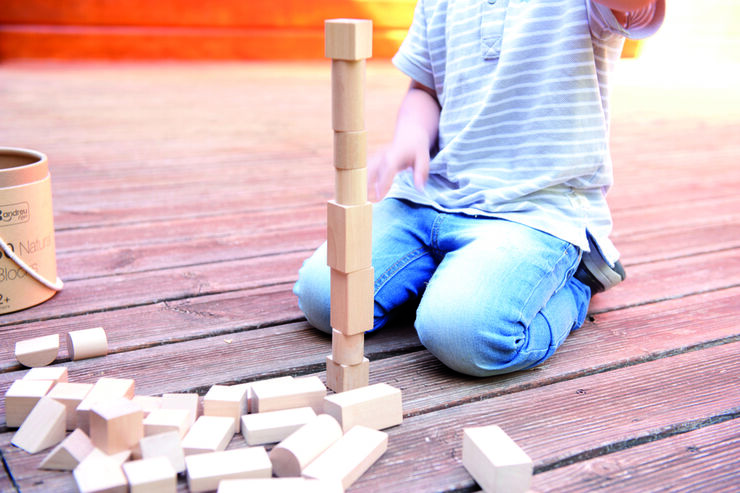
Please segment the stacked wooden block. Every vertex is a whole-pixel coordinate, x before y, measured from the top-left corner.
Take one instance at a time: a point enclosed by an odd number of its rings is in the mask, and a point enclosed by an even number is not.
[[[325,21],[325,54],[332,62],[332,123],[334,134],[335,200],[329,201],[327,215],[327,262],[331,269],[331,302],[332,354],[327,357],[327,386],[336,392],[348,390],[368,385],[369,375],[369,361],[364,355],[364,332],[373,328],[374,275],[371,260],[372,205],[367,200],[366,136],[364,120],[364,94],[365,60],[372,55],[372,22],[368,20],[346,19],[334,19]]]

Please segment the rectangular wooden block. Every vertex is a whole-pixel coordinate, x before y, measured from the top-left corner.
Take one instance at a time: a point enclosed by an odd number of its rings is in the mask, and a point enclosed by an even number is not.
[[[32,380],[51,380],[56,383],[63,382],[68,382],[68,369],[65,367],[38,367],[36,368],[31,368],[23,377],[23,379]]]
[[[325,57],[334,59],[357,60],[369,58],[372,56],[372,21],[367,19],[330,19],[325,21]]]
[[[348,273],[372,267],[372,204],[368,202],[362,205],[344,206],[330,200],[327,205],[327,263],[331,268],[344,273]]]
[[[96,449],[95,449],[72,471],[80,493],[97,493],[101,492],[110,493],[128,493],[128,482],[118,461]]]
[[[262,385],[253,387],[253,412],[264,412],[303,407],[311,407],[318,413],[323,411],[323,400],[326,394],[326,387],[318,377],[303,377],[290,380],[276,382],[270,385]]]
[[[181,473],[185,471],[185,464],[184,453],[179,432],[174,431],[143,437],[140,441],[138,447],[140,457],[143,459],[158,457],[165,457],[177,473]]]
[[[94,449],[94,445],[87,435],[81,429],[76,429],[60,442],[44,459],[39,466],[39,469],[56,470],[65,470],[70,471],[77,467],[82,460]]]
[[[219,483],[219,487],[217,493],[243,493],[248,492],[271,493],[343,493],[344,489],[339,481],[320,480],[305,478],[273,478],[265,479],[261,478],[259,479],[236,479],[224,480]]]
[[[47,395],[65,406],[67,410],[66,419],[66,429],[70,431],[77,428],[77,417],[76,410],[93,388],[93,384],[87,383],[65,382],[58,382]]]
[[[124,463],[122,467],[130,487],[130,493],[175,493],[177,490],[177,474],[168,460],[164,457],[155,457],[153,458],[144,459]]]
[[[124,397],[115,399],[98,402],[91,407],[90,414],[90,438],[95,446],[105,453],[110,455],[131,449],[144,436],[143,415],[141,408],[130,400]]]
[[[247,413],[257,413],[256,404],[253,404],[254,389],[263,386],[268,386],[268,387],[280,382],[284,382],[292,380],[294,378],[291,376],[282,376],[273,378],[260,380],[252,382],[245,384],[240,384],[247,386],[249,390],[247,400]]]
[[[185,456],[210,452],[220,451],[225,449],[233,437],[234,433],[234,421],[232,417],[216,416],[201,416],[196,421],[182,440],[182,446]]]
[[[247,412],[247,403],[249,390],[249,386],[243,385],[228,386],[222,385],[213,385],[206,394],[203,399],[203,414],[207,416],[221,416],[232,417],[234,420],[235,433],[240,432],[241,420],[241,416]]]
[[[462,460],[465,467],[485,493],[523,493],[529,489],[533,468],[532,460],[500,427],[492,425],[464,429],[463,437]]]
[[[189,420],[188,427],[192,425],[195,421],[202,413],[201,399],[199,395],[195,393],[167,393],[162,395],[161,405],[160,409],[183,409],[189,411]]]
[[[372,266],[352,272],[346,273],[333,269],[330,272],[330,321],[332,328],[347,336],[361,334],[372,329],[374,322],[374,270]],[[343,361],[335,360],[343,364],[350,364]],[[358,364],[362,360],[352,363]]]
[[[359,131],[343,132],[335,131],[333,141],[333,161],[334,167],[338,170],[348,170],[353,169],[366,168],[367,164],[367,133],[364,129]]]
[[[146,417],[153,410],[161,408],[162,398],[159,396],[136,395],[132,398],[132,402],[139,406],[143,412],[143,416]]]
[[[337,203],[344,205],[361,205],[367,202],[367,168],[359,168],[357,169],[344,170],[338,169],[335,172],[335,198]]]
[[[364,359],[364,333],[361,333],[349,336],[345,335],[334,328],[332,334],[332,360],[336,363],[351,366],[361,364]]]
[[[311,463],[307,466],[303,472],[304,477],[326,480],[339,480],[344,488],[348,488],[381,457],[387,448],[388,440],[388,435],[381,431],[362,426],[355,426]]]
[[[20,427],[23,422],[37,403],[43,396],[47,395],[54,385],[54,381],[50,380],[31,380],[21,379],[13,382],[6,392],[4,400],[6,423],[7,427]]]
[[[191,426],[191,412],[185,409],[158,409],[153,411],[143,420],[144,430],[144,435],[149,436],[173,431],[178,433],[183,438]]]
[[[98,380],[85,398],[78,406],[76,410],[77,420],[77,427],[88,433],[90,432],[89,424],[91,407],[95,404],[102,401],[115,399],[121,397],[132,399],[135,392],[135,383],[133,379],[126,379],[103,377]]]
[[[332,127],[337,132],[357,132],[365,129],[365,60],[355,61],[332,60]]]
[[[65,436],[65,424],[66,408],[61,404],[46,396],[41,398],[31,411],[11,440],[12,444],[32,454],[53,446],[61,442]]]
[[[223,451],[192,455],[185,457],[189,490],[193,493],[216,490],[220,481],[227,479],[270,478],[272,473],[272,465],[264,447],[249,447]]]
[[[251,414],[248,414],[241,417],[242,425],[241,432],[247,444],[253,446],[280,442],[292,433],[311,420],[316,417],[315,411],[310,407],[297,408]]]
[[[345,432],[357,425],[361,425],[375,429],[380,430],[400,424],[403,418],[401,390],[384,383],[372,385],[327,396],[325,400],[324,412],[336,418]]]
[[[367,386],[369,382],[369,360],[364,358],[362,364],[349,366],[339,364],[333,361],[332,356],[330,355],[326,357],[326,377],[327,387],[338,393]]]

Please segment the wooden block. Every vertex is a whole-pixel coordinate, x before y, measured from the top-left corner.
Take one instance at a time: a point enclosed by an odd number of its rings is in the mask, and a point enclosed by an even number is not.
[[[348,273],[372,267],[372,204],[368,202],[362,205],[344,206],[330,200],[327,205],[327,262],[330,267],[344,273]]]
[[[272,465],[264,447],[249,447],[223,451],[192,455],[185,458],[187,471],[188,485],[191,492],[195,493],[205,491],[216,490],[220,481],[225,479],[270,478],[272,473]]]
[[[315,411],[310,407],[304,407],[300,408],[288,409],[252,414],[248,414],[241,417],[242,425],[242,434],[247,444],[252,446],[279,442],[316,417]]]
[[[254,389],[263,386],[271,386],[277,383],[293,380],[293,376],[285,376],[281,377],[277,377],[268,379],[260,380],[254,382],[243,384],[241,385],[247,386],[249,390],[247,400],[247,413],[257,413],[256,407],[256,403],[254,406],[252,403],[253,401]]]
[[[132,402],[138,405],[141,409],[143,413],[143,417],[145,418],[154,410],[161,408],[162,401],[162,397],[156,396],[135,395],[132,399]]]
[[[335,132],[355,132],[365,130],[365,60],[355,61],[333,60],[331,72],[332,86],[332,125]]]
[[[254,386],[252,390],[254,411],[261,413],[264,412],[302,407],[312,407],[316,413],[323,411],[323,400],[326,394],[326,387],[318,377],[305,377],[276,382],[269,385]]]
[[[72,331],[67,334],[67,349],[71,360],[78,360],[108,355],[108,344],[106,332],[102,327]]]
[[[357,60],[369,58],[372,56],[372,21],[367,19],[330,19],[325,21],[325,57],[334,59]]]
[[[73,471],[73,475],[80,493],[128,493],[128,482],[122,470],[121,465],[116,459],[111,457],[95,448]]]
[[[463,437],[462,460],[465,467],[485,493],[511,493],[524,492],[529,489],[533,468],[532,460],[499,426],[487,426],[464,429]]]
[[[336,202],[343,205],[361,205],[367,202],[367,168],[360,168],[348,170],[335,170],[335,194]]]
[[[403,418],[401,390],[384,383],[377,384],[326,396],[324,404],[324,412],[334,417],[340,424],[345,432],[357,425],[361,425],[375,429],[380,430],[400,424]]]
[[[234,428],[236,433],[240,432],[241,420],[241,416],[247,413],[247,402],[249,391],[249,386],[243,385],[228,386],[220,385],[213,385],[206,394],[203,399],[203,414],[207,416],[225,416],[234,418]]]
[[[335,329],[332,330],[332,360],[337,363],[351,366],[362,363],[364,359],[364,333],[347,336]]]
[[[148,416],[143,420],[144,432],[144,436],[150,436],[162,433],[173,432],[177,432],[180,437],[183,438],[190,428],[191,424],[191,411],[184,409],[158,409],[150,412]]]
[[[47,395],[63,405],[67,408],[65,428],[69,431],[77,429],[77,417],[76,410],[81,403],[89,394],[93,387],[93,384],[87,383],[63,382],[58,382]]]
[[[224,480],[219,483],[219,487],[217,493],[241,493],[248,492],[271,493],[343,493],[344,490],[340,482],[336,481],[310,479],[306,478],[270,478],[268,479],[236,479]]]
[[[369,361],[366,357],[361,364],[351,366],[338,364],[334,362],[331,355],[326,357],[326,377],[327,387],[338,393],[367,386],[369,382]]]
[[[346,170],[362,168],[366,168],[367,164],[367,133],[364,129],[359,131],[345,132],[334,132],[333,145],[333,163],[335,168],[339,170]]]
[[[87,435],[81,429],[76,429],[57,445],[44,459],[39,466],[40,469],[57,470],[65,470],[70,471],[74,469],[93,451],[94,445]]]
[[[161,409],[183,409],[188,411],[190,416],[188,427],[192,425],[195,421],[202,413],[201,411],[200,396],[195,393],[168,393],[162,395],[161,405]]]
[[[143,437],[140,441],[138,446],[140,457],[143,459],[158,457],[165,457],[169,461],[173,468],[177,473],[181,473],[185,471],[185,460],[179,432],[174,431]]]
[[[12,438],[11,443],[16,446],[32,454],[53,446],[62,441],[65,436],[65,420],[66,408],[61,404],[48,397],[42,397]]]
[[[191,455],[224,450],[234,436],[234,419],[231,417],[217,416],[201,416],[196,421],[182,440],[182,446],[185,456]]]
[[[31,368],[23,377],[24,380],[51,380],[57,383],[64,382],[68,382],[68,369],[65,367],[39,367],[35,368]]]
[[[373,328],[374,320],[374,270],[372,266],[349,273],[344,273],[334,269],[330,269],[330,321],[332,328],[347,336],[361,334]],[[344,357],[340,360],[335,359],[338,363],[347,364],[359,364],[362,360],[347,363]],[[356,346],[360,340],[355,340],[353,345],[356,350],[365,350]]]
[[[304,469],[317,457],[334,443],[342,437],[342,430],[335,418],[325,414],[321,414],[291,434],[272,449],[269,457],[272,462],[274,475],[281,477],[299,477]]]
[[[56,359],[59,349],[59,334],[52,334],[54,335],[45,336],[19,341],[15,345],[15,356],[18,362],[23,365],[29,367],[38,367],[45,366],[51,363]]]
[[[14,381],[6,392],[4,401],[5,406],[6,424],[9,427],[19,427],[42,397],[48,394],[54,385],[54,381],[48,380],[28,380],[22,379]]]
[[[127,398],[119,398],[108,401],[101,401],[92,406],[90,414],[90,438],[95,446],[108,455],[131,449],[144,436],[143,419],[143,413],[140,407]]]
[[[76,409],[77,421],[77,427],[89,434],[90,408],[95,404],[102,401],[115,399],[122,397],[132,399],[135,391],[135,383],[133,379],[123,379],[117,378],[101,377],[94,385],[88,394]]]
[[[345,489],[350,487],[387,449],[388,435],[381,431],[362,426],[355,426],[311,463],[303,472],[304,477],[328,480],[339,480]]]
[[[175,493],[177,490],[177,474],[168,460],[164,457],[156,457],[124,463],[122,467],[129,484],[130,489],[130,493]]]

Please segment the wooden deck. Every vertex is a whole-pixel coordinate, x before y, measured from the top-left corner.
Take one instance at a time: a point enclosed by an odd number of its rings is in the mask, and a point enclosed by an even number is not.
[[[48,153],[52,171],[58,266],[66,288],[54,298],[34,308],[0,317],[0,393],[25,373],[12,356],[15,340],[101,325],[108,331],[111,355],[70,363],[63,347],[57,365],[67,365],[72,381],[91,382],[102,376],[134,378],[139,394],[193,391],[203,394],[211,385],[244,382],[273,376],[323,374],[323,359],[330,351],[330,340],[307,326],[291,291],[300,263],[325,237],[325,202],[333,195],[328,65],[324,63],[135,64],[12,62],[0,64],[0,145],[34,148]],[[552,359],[537,369],[489,379],[466,378],[448,371],[423,349],[407,320],[368,337],[366,351],[371,360],[371,382],[387,382],[403,390],[405,420],[391,431],[388,452],[352,487],[352,491],[424,492],[475,491],[477,487],[461,464],[462,429],[470,425],[499,424],[535,459],[534,491],[737,491],[740,486],[740,181],[740,96],[736,79],[704,77],[670,78],[657,69],[643,73],[637,62],[626,62],[616,81],[612,135],[617,183],[609,197],[615,216],[614,238],[629,273],[626,283],[593,299],[589,319]],[[44,454],[29,455],[9,444],[13,432],[3,427],[0,442],[5,469],[0,471],[0,491],[74,492],[72,474],[36,470]],[[407,82],[386,62],[370,62],[367,79],[368,124],[371,150],[390,138],[396,109]],[[230,446],[244,445],[239,435]]]

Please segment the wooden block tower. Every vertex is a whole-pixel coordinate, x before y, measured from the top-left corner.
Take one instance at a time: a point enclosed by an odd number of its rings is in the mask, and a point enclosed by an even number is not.
[[[327,386],[337,392],[368,386],[369,374],[369,360],[364,357],[364,332],[373,327],[373,313],[374,277],[371,259],[372,206],[367,199],[366,134],[364,123],[364,95],[365,61],[372,53],[372,24],[370,20],[348,19],[325,20],[325,55],[332,60],[332,123],[334,134],[335,200],[329,201],[327,215],[327,262],[331,269],[331,300],[332,354],[327,357]]]

